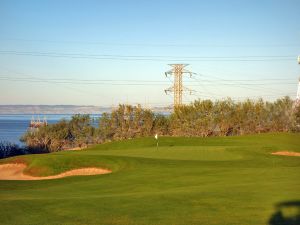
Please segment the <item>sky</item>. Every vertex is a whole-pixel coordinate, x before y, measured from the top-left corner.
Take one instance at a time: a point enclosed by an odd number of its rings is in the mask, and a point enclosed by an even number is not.
[[[199,1],[125,0],[96,1],[88,0],[57,0],[46,1],[30,0],[24,1],[0,0],[0,104],[55,104],[111,106],[119,104],[141,104],[145,106],[165,106],[173,103],[173,94],[166,95],[164,90],[172,86],[173,76],[167,77],[163,74],[171,68],[168,64],[177,63],[189,64],[185,69],[194,72],[193,77],[184,76],[183,85],[195,92],[184,92],[183,101],[188,103],[196,99],[223,99],[228,97],[237,100],[262,98],[271,101],[287,95],[295,99],[300,73],[300,66],[297,62],[297,57],[300,53],[300,0],[294,0],[223,0]]]

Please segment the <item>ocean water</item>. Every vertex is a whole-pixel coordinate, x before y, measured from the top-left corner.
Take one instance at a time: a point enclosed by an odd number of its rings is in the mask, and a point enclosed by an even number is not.
[[[45,116],[46,118],[48,123],[51,124],[55,123],[62,119],[70,120],[73,115],[69,114],[43,114],[36,116],[38,115],[20,114],[15,115],[9,114],[5,114],[0,115],[0,141],[6,141],[20,145],[23,145],[23,143],[19,141],[21,137],[27,130],[33,115],[35,120],[37,120],[38,116],[42,120]],[[102,116],[100,115],[90,115],[93,120],[92,124],[96,126],[97,126],[98,122],[96,121]]]

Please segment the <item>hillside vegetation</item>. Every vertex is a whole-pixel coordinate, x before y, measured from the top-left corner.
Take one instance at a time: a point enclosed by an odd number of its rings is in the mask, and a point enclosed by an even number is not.
[[[198,136],[202,137],[215,136],[232,136],[250,134],[273,132],[298,132],[300,129],[300,106],[296,107],[291,99],[287,97],[273,102],[266,102],[262,100],[254,101],[248,100],[241,102],[235,102],[229,99],[214,102],[210,100],[200,100],[188,105],[177,108],[169,115],[154,114],[151,110],[144,109],[139,106],[121,105],[110,114],[104,113],[100,119],[98,127],[92,127],[90,119],[88,115],[75,115],[70,122],[63,120],[56,124],[46,126],[34,131],[29,131],[24,135],[23,140],[31,150],[50,152],[57,151],[68,148],[81,147],[91,144],[108,142],[109,141],[152,136],[155,134],[166,136],[183,136],[187,137]]]

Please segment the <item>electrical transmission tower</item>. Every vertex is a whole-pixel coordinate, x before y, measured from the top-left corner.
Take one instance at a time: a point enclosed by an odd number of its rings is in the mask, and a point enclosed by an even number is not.
[[[174,77],[174,85],[164,91],[167,95],[169,91],[174,93],[174,108],[179,107],[182,105],[182,98],[183,92],[187,92],[190,94],[192,94],[193,90],[190,89],[183,86],[182,79],[183,75],[188,73],[191,78],[193,73],[185,69],[186,66],[188,66],[188,64],[168,64],[173,68],[165,73],[166,77],[168,77],[168,75],[173,75]]]

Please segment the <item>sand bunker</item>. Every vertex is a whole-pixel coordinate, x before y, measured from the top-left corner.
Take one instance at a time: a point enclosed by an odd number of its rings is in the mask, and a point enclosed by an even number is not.
[[[270,154],[275,155],[290,156],[300,156],[300,153],[296,152],[284,151],[280,151],[278,152],[274,152]]]
[[[43,177],[36,177],[24,174],[23,172],[27,165],[23,164],[2,164],[4,165],[0,165],[0,180],[39,180],[56,179],[71,176],[78,176],[95,175],[111,173],[113,171],[107,170],[109,169],[95,168],[83,168],[71,170],[61,173],[61,174]]]

